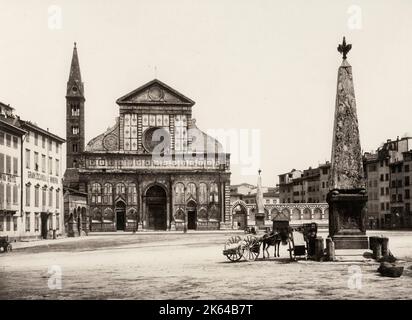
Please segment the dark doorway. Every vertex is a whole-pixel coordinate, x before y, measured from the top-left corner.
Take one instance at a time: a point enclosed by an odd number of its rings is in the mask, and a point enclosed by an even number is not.
[[[125,203],[121,201],[120,201],[116,203],[116,230],[120,231],[124,231],[126,227]]]
[[[165,190],[161,187],[156,185],[149,188],[146,193],[145,199],[147,211],[147,224],[149,229],[156,230],[167,230],[167,220],[166,203],[167,199]]]
[[[243,206],[239,205],[235,208],[234,220],[233,218],[235,224],[234,227],[240,230],[244,230],[246,228],[247,224],[247,214],[246,210]]]
[[[188,211],[188,229],[191,230],[196,230],[196,222],[197,218],[196,216],[196,212],[195,210],[192,210]]]
[[[41,236],[43,239],[47,239],[48,230],[47,226],[48,218],[48,214],[46,212],[42,212],[41,215]]]

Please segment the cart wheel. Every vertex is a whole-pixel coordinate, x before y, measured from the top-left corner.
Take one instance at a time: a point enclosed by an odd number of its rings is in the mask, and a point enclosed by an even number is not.
[[[239,249],[235,250],[234,251],[229,253],[226,255],[229,260],[234,262],[238,261],[242,258],[243,254],[244,248],[239,247]],[[243,240],[238,236],[232,236],[225,244],[225,249],[233,244],[236,244]]]
[[[8,244],[5,251],[7,252],[11,252],[12,250],[12,245],[10,244]]]
[[[256,260],[257,256],[259,255],[260,249],[260,244],[257,238],[253,236],[247,236],[245,240],[244,251],[243,255],[246,260]]]

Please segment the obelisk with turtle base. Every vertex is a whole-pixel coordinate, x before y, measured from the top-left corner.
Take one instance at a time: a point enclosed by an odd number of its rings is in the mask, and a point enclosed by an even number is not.
[[[347,60],[347,55],[352,46],[343,38],[343,43],[338,46],[338,51],[343,55],[343,60],[338,72],[332,148],[331,163],[331,173],[329,183],[329,192],[327,196],[327,201],[329,205],[329,235],[335,243],[335,249],[368,249],[368,239],[366,235],[365,222],[367,210],[367,199],[363,167],[357,115],[352,73],[352,68]]]

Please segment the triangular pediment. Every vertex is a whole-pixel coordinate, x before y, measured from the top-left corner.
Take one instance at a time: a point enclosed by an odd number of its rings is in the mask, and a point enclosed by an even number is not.
[[[174,89],[168,86],[159,80],[155,79],[151,81],[127,94],[120,98],[116,102],[120,105],[124,104],[135,105],[182,105],[193,106],[195,102],[185,96]]]

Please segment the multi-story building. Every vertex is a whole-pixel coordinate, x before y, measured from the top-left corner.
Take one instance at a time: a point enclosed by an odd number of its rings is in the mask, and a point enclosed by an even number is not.
[[[63,205],[62,164],[62,145],[65,140],[50,132],[39,127],[33,123],[26,121],[21,121],[21,126],[27,133],[24,140],[23,161],[23,180],[24,182],[22,196],[24,223],[24,236],[29,237],[38,237],[47,238],[59,236],[64,232]]]
[[[40,237],[44,238],[61,236],[64,232],[63,215],[62,164],[62,144],[65,140],[47,131],[30,122],[25,121],[14,115],[12,107],[0,104],[1,111],[0,120],[0,170],[1,174],[0,187],[0,235],[7,235],[14,238]]]
[[[280,203],[291,203],[295,202],[294,199],[295,195],[297,197],[299,192],[300,195],[301,188],[297,187],[300,185],[296,182],[296,187],[294,181],[301,177],[302,175],[302,171],[293,169],[289,172],[284,174],[279,175],[279,199]]]
[[[328,190],[328,179],[330,167],[330,162],[325,163],[316,168],[309,167],[308,169],[302,171],[293,169],[293,170],[287,173],[279,175],[279,193],[280,203],[322,203],[326,202],[326,197]]]
[[[364,163],[368,194],[368,210],[369,228],[382,228],[405,227],[412,226],[410,214],[409,175],[410,164],[409,159],[412,138],[408,137],[400,138],[399,137],[395,140],[389,140],[374,152],[364,154]]]
[[[22,138],[26,132],[19,127],[18,118],[13,113],[13,108],[0,102],[0,192],[0,236],[8,236],[11,238],[19,238],[22,224],[21,192],[22,178],[21,169]]]

